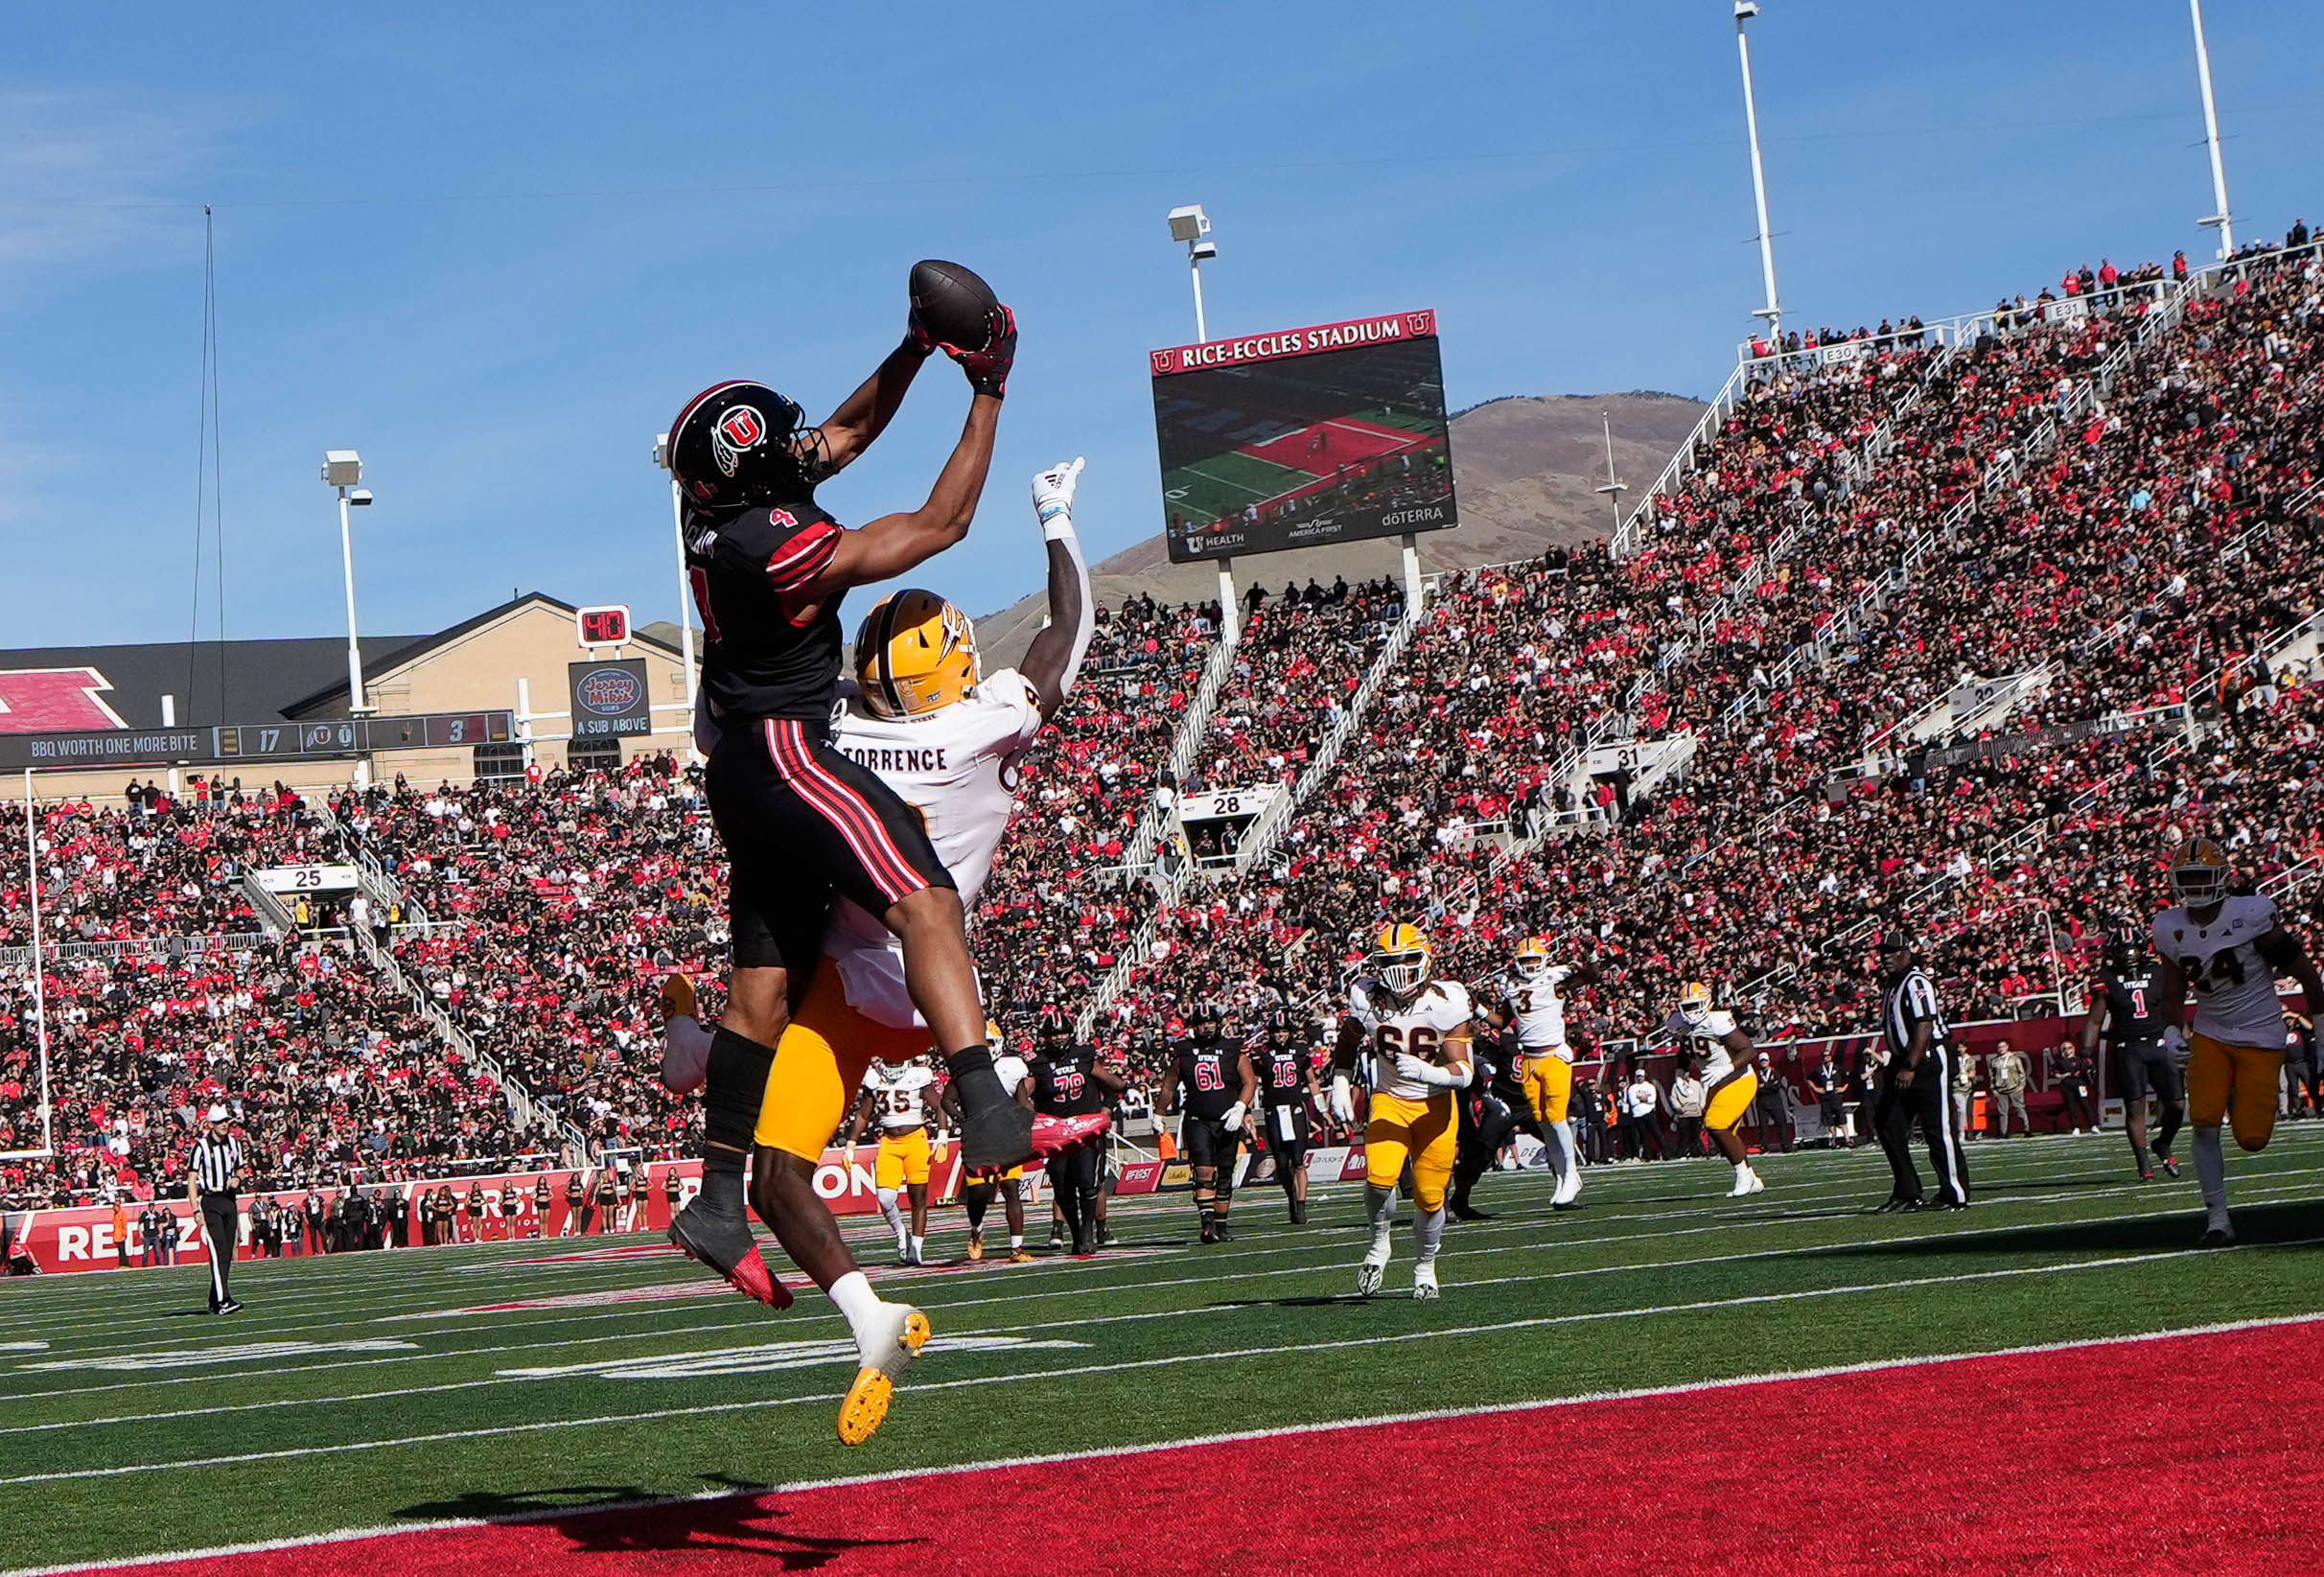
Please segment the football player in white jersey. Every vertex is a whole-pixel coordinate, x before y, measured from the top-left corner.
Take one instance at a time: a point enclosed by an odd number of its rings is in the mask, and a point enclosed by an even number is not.
[[[2227,1204],[2221,1124],[2230,1123],[2239,1146],[2248,1153],[2262,1151],[2271,1139],[2288,1032],[2275,983],[2280,975],[2296,980],[2310,1004],[2324,1002],[2324,984],[2299,939],[2279,925],[2272,901],[2262,894],[2231,894],[2232,870],[2223,848],[2209,837],[2196,837],[2175,851],[2168,875],[2178,905],[2158,915],[2150,933],[2159,962],[2159,1007],[2168,1044],[2187,1048],[2187,1096],[2195,1162],[2207,1213],[2201,1246],[2223,1246],[2235,1241]],[[2188,994],[2196,1001],[2192,1026],[2181,1028]]]
[[[1755,1048],[1750,1036],[1738,1029],[1731,1012],[1714,1009],[1711,988],[1707,982],[1688,982],[1666,1027],[1681,1051],[1700,1060],[1699,1074],[1706,1091],[1704,1126],[1734,1171],[1730,1198],[1762,1193],[1765,1185],[1751,1166],[1739,1130],[1740,1120],[1752,1110],[1759,1083],[1753,1062]]]
[[[1586,962],[1565,966],[1552,962],[1548,941],[1539,936],[1526,938],[1519,946],[1502,987],[1522,1056],[1522,1081],[1547,1152],[1548,1165],[1558,1178],[1551,1200],[1554,1210],[1576,1209],[1582,1181],[1569,1115],[1573,1078],[1572,1054],[1567,1040],[1565,1009],[1560,987],[1569,981],[1586,986],[1599,979],[1594,966]]]
[[[1344,1124],[1355,1122],[1351,1074],[1362,1061],[1370,1090],[1366,1142],[1366,1207],[1372,1239],[1357,1276],[1360,1298],[1379,1292],[1391,1256],[1395,1192],[1407,1158],[1414,1173],[1415,1299],[1429,1300],[1440,1295],[1435,1262],[1446,1223],[1447,1194],[1459,1142],[1454,1091],[1469,1084],[1475,1068],[1470,1055],[1472,1005],[1467,987],[1455,982],[1431,980],[1433,945],[1417,927],[1397,922],[1380,931],[1363,972],[1353,982],[1335,1051],[1330,1101],[1334,1115]]]
[[[927,1056],[893,1066],[875,1059],[866,1073],[850,1127],[840,1147],[848,1151],[850,1169],[855,1165],[854,1152],[865,1129],[876,1122],[879,1135],[874,1171],[875,1197],[896,1239],[898,1264],[909,1265],[924,1264],[933,1140],[931,1103],[936,1078]],[[899,1188],[911,1210],[908,1229],[898,1203]]]
[[[986,1253],[984,1223],[996,1192],[1002,1197],[1010,1240],[1010,1261],[1018,1264],[1032,1263],[1034,1256],[1025,1244],[1025,1214],[1022,1189],[1023,1166],[966,1174],[962,1183],[962,1198],[968,1224],[967,1260],[980,1262]],[[994,1059],[994,1070],[1004,1088],[1021,1104],[1032,1106],[1032,1071],[1026,1059],[1008,1048],[999,1024],[988,1021],[987,1041]],[[957,1093],[947,1084],[941,1104],[946,1118],[959,1118]]]
[[[1047,550],[1050,622],[1032,642],[1022,671],[982,672],[972,624],[959,609],[924,590],[899,591],[872,608],[854,643],[857,689],[835,715],[833,745],[873,771],[921,814],[932,844],[954,879],[964,911],[971,913],[1013,808],[1020,763],[1045,720],[1061,706],[1081,668],[1094,625],[1087,568],[1073,526],[1071,505],[1082,464],[1079,459],[1036,475],[1032,492]],[[851,1094],[873,1060],[909,1061],[931,1044],[904,985],[907,961],[876,919],[842,901],[832,912],[822,959],[777,1048],[756,1128],[751,1198],[785,1251],[839,1305],[856,1338],[862,1364],[839,1413],[839,1437],[849,1446],[868,1441],[886,1416],[895,1382],[928,1339],[931,1327],[921,1310],[878,1298],[863,1275],[813,1184],[815,1168],[847,1113]],[[663,1081],[680,1093],[702,1083],[709,1034],[689,1017],[668,1017]],[[1036,1155],[1101,1136],[1109,1120],[1103,1111],[1087,1119],[1035,1121]],[[697,744],[713,727],[698,712]]]

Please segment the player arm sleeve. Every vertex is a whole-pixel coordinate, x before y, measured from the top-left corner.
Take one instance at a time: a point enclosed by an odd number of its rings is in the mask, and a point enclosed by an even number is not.
[[[1094,633],[1094,602],[1085,557],[1074,529],[1070,510],[1058,510],[1042,521],[1047,545],[1049,620],[1028,650],[1023,671],[1034,690],[1038,707],[1044,718],[1055,713],[1077,681]]]

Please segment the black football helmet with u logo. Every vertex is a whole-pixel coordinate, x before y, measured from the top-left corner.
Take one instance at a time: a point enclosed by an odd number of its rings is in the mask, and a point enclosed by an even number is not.
[[[802,406],[761,383],[735,380],[719,383],[689,400],[669,430],[667,464],[688,502],[699,509],[721,510],[798,501],[807,499],[826,473],[823,430],[805,426]]]

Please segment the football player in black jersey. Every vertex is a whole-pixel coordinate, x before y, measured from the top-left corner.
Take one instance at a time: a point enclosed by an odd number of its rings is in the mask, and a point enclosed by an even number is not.
[[[1119,1074],[1098,1062],[1092,1045],[1075,1040],[1069,1020],[1045,1018],[1032,1069],[1033,1109],[1043,1117],[1063,1118],[1085,1116],[1102,1110],[1127,1087]],[[1073,1255],[1085,1258],[1097,1251],[1097,1211],[1101,1189],[1101,1147],[1083,1144],[1052,1155],[1046,1164],[1047,1178],[1071,1233]]]
[[[1471,1042],[1474,1075],[1470,1088],[1455,1092],[1460,1142],[1446,1205],[1453,1219],[1466,1221],[1491,1219],[1491,1213],[1474,1209],[1470,1193],[1518,1129],[1519,1114],[1529,1110],[1522,1071],[1523,1054],[1508,1004],[1496,1003],[1484,1009]]]
[[[836,893],[881,918],[902,941],[909,992],[961,1093],[964,1165],[1007,1168],[1033,1157],[1032,1114],[1012,1101],[994,1075],[958,894],[918,817],[872,772],[832,748],[828,738],[842,655],[841,602],[848,589],[895,577],[965,538],[985,480],[1016,339],[1013,316],[999,307],[985,348],[941,347],[963,366],[973,393],[964,432],[922,506],[846,530],[815,501],[816,486],[859,456],[883,431],[935,344],[914,310],[905,339],[821,427],[806,427],[801,406],[761,383],[733,380],[713,385],[686,404],[668,432],[666,458],[685,506],[681,531],[688,574],[706,633],[701,688],[711,744],[704,786],[730,861],[730,999],[709,1052],[701,1191],[670,1226],[670,1241],[762,1303],[788,1302],[760,1258],[748,1223],[743,1174],[775,1048],[820,949],[827,910]],[[774,1185],[813,1218],[812,1165],[789,1156]]]
[[[1321,1108],[1324,1096],[1315,1069],[1313,1046],[1302,1037],[1299,1016],[1287,1007],[1270,1014],[1265,1041],[1254,1063],[1264,1102],[1266,1142],[1276,1168],[1276,1179],[1286,1191],[1290,1222],[1303,1225],[1308,1219],[1307,1154],[1312,1142],[1312,1113]]]
[[[1197,1012],[1193,1035],[1179,1042],[1163,1078],[1161,1111],[1181,1116],[1180,1147],[1189,1161],[1202,1243],[1230,1241],[1228,1218],[1243,1129],[1257,1093],[1257,1075],[1249,1054],[1231,1041],[1218,1009],[1206,1007]]]
[[[2140,1181],[2151,1181],[2153,1163],[2159,1160],[2169,1175],[2176,1179],[2181,1170],[2171,1149],[2187,1113],[2182,1071],[2165,1044],[2159,985],[2152,977],[2152,952],[2132,946],[2126,931],[2118,927],[2109,937],[2093,987],[2080,1043],[2085,1056],[2093,1054],[2103,1035],[2110,1046],[2124,1101],[2126,1134]],[[2150,1153],[2148,1119],[2150,1094],[2161,1103],[2161,1122]]]

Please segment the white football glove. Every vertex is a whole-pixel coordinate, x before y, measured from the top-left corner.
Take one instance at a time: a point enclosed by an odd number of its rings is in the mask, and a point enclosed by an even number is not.
[[[1335,1072],[1329,1095],[1329,1104],[1332,1115],[1339,1123],[1351,1125],[1356,1121],[1351,1085],[1344,1072]]]
[[[1070,462],[1060,464],[1036,475],[1033,482],[1033,496],[1037,517],[1047,536],[1072,530],[1071,511],[1079,478],[1085,465],[1084,458],[1077,457]]]
[[[1243,1127],[1248,1115],[1248,1106],[1239,1100],[1227,1110],[1221,1122],[1226,1130],[1233,1132],[1241,1131]]]
[[[1398,1053],[1393,1060],[1399,1077],[1408,1081],[1434,1087],[1450,1087],[1459,1082],[1459,1078],[1450,1069],[1428,1062],[1408,1053]]]

